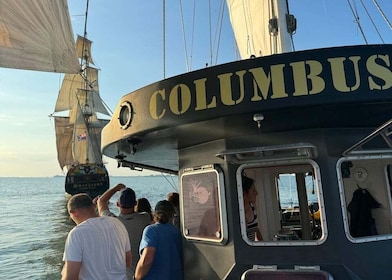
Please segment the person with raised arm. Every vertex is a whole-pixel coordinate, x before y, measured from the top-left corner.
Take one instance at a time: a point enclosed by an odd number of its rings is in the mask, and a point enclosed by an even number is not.
[[[135,271],[136,265],[139,259],[139,255],[138,250],[144,228],[151,223],[150,215],[146,212],[140,213],[134,211],[134,207],[136,203],[136,197],[135,193],[131,188],[127,188],[125,185],[120,183],[108,190],[99,197],[97,201],[99,216],[108,216],[117,217],[125,226],[128,232],[131,245],[132,259],[131,267],[127,271],[128,279],[132,279]],[[116,192],[120,192],[119,197],[116,203],[120,213],[117,215],[110,211],[109,206],[109,201]]]

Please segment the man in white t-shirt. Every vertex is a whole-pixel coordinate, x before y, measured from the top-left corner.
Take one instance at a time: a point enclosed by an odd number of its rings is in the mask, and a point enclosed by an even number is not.
[[[136,204],[136,197],[135,192],[130,188],[126,188],[125,184],[119,184],[108,190],[100,196],[97,202],[98,206],[98,211],[100,216],[109,216],[116,217],[116,215],[109,210],[108,202],[115,193],[120,192],[120,194],[116,204],[120,212],[117,217],[125,226],[128,232],[132,251],[132,258],[131,267],[127,271],[127,275],[129,280],[133,278],[137,263],[140,256],[138,250],[144,228],[150,224],[151,224],[151,216],[146,212],[135,212],[134,207]]]
[[[73,196],[69,199],[67,207],[71,218],[77,225],[70,231],[66,240],[63,260],[65,263],[62,272],[62,280],[77,279],[97,279],[126,280],[126,268],[130,266],[131,262],[131,250],[130,243],[126,228],[118,219],[111,217],[99,217],[96,213],[95,207],[90,197],[86,194],[78,194]]]

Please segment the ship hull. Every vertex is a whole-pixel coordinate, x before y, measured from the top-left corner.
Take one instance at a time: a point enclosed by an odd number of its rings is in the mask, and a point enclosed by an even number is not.
[[[71,196],[80,193],[86,193],[92,198],[102,194],[109,188],[109,176],[107,171],[105,167],[101,164],[80,164],[75,166],[74,166],[67,172],[66,176],[65,185],[65,189],[66,195]]]
[[[313,274],[312,279],[388,279],[392,277],[387,251],[392,250],[391,201],[390,191],[392,164],[390,124],[373,135],[381,136],[374,139],[370,137],[377,128],[391,119],[392,92],[391,45],[356,46],[303,51],[241,61],[204,69],[157,82],[122,97],[111,120],[102,133],[103,154],[118,160],[121,167],[149,168],[179,175],[179,189],[181,201],[181,229],[183,237],[185,279],[272,279],[275,275],[287,279],[303,279],[298,271]],[[353,195],[357,189],[367,189],[381,206],[369,209],[378,232],[358,236],[354,231],[352,204]],[[262,241],[248,240],[241,177],[245,173],[255,180],[258,196],[256,202]],[[276,191],[283,187],[279,179],[283,175],[293,175],[300,216],[294,226],[283,219],[282,192]],[[321,217],[316,224],[307,213],[312,198],[318,202]],[[372,140],[354,153],[346,152],[367,137]],[[311,183],[315,197],[305,188],[308,179]],[[293,230],[299,233],[295,238],[291,238]],[[322,229],[315,234],[316,225]],[[291,234],[282,235],[285,229]]]

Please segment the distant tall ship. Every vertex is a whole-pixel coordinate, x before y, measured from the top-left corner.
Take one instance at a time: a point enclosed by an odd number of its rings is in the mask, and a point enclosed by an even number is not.
[[[94,64],[91,54],[92,41],[83,36],[78,35],[76,43],[76,49],[77,55],[80,60],[80,72],[76,74],[65,74],[59,93],[55,107],[55,112],[53,115],[55,121],[56,141],[58,161],[61,169],[66,168],[65,190],[67,195],[73,195],[77,193],[88,193],[92,198],[101,194],[109,188],[109,176],[106,168],[103,163],[100,149],[102,128],[108,123],[108,119],[99,118],[99,114],[110,116],[110,115],[99,94],[98,79],[98,69],[90,66]]]

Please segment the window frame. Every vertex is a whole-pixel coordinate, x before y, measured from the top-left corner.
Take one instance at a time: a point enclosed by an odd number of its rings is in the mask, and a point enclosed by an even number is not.
[[[225,188],[223,172],[218,166],[214,165],[204,165],[204,166],[192,168],[188,168],[183,170],[180,178],[180,191],[182,195],[180,195],[181,218],[182,222],[181,221],[183,235],[187,240],[192,241],[200,242],[211,243],[222,245],[226,244],[228,238],[227,213],[225,193]],[[184,206],[186,204],[184,201],[185,197],[185,193],[184,178],[188,176],[196,176],[205,173],[211,173],[211,172],[215,173],[217,186],[217,193],[216,191],[218,206],[218,213],[220,216],[220,222],[221,236],[218,238],[213,238],[203,237],[192,235],[187,235],[186,221],[185,217],[187,212]]]
[[[254,246],[315,246],[323,244],[327,240],[328,234],[323,193],[321,179],[320,169],[318,165],[314,160],[308,159],[291,159],[293,160],[269,161],[264,161],[245,163],[239,166],[236,172],[237,188],[238,202],[239,206],[241,235],[243,240],[249,245]],[[250,241],[247,236],[246,229],[245,212],[243,204],[243,198],[241,174],[245,169],[256,168],[265,169],[269,168],[278,169],[282,168],[282,171],[286,172],[284,168],[286,166],[298,166],[300,165],[309,165],[312,169],[314,173],[314,184],[317,189],[317,193],[320,212],[320,220],[322,231],[322,236],[316,240],[282,240],[254,241]],[[262,190],[257,189],[258,193]],[[258,210],[258,215],[259,213],[261,210]]]
[[[392,231],[388,234],[383,234],[373,235],[361,237],[353,237],[350,232],[350,227],[348,207],[348,203],[346,203],[346,196],[341,168],[343,162],[356,161],[358,162],[363,161],[382,160],[386,160],[390,159],[392,165],[392,154],[383,155],[379,154],[373,155],[362,155],[364,154],[356,156],[348,156],[340,158],[337,162],[336,166],[336,170],[338,181],[339,192],[340,200],[342,211],[343,221],[345,234],[348,240],[353,243],[361,243],[378,241],[383,240],[388,240],[392,239]],[[391,190],[390,179],[389,181],[387,170],[388,165],[385,165],[384,169],[385,182],[388,182],[385,186]],[[390,219],[392,219],[392,203],[391,192],[389,192],[389,209]],[[351,200],[349,199],[347,201]]]

